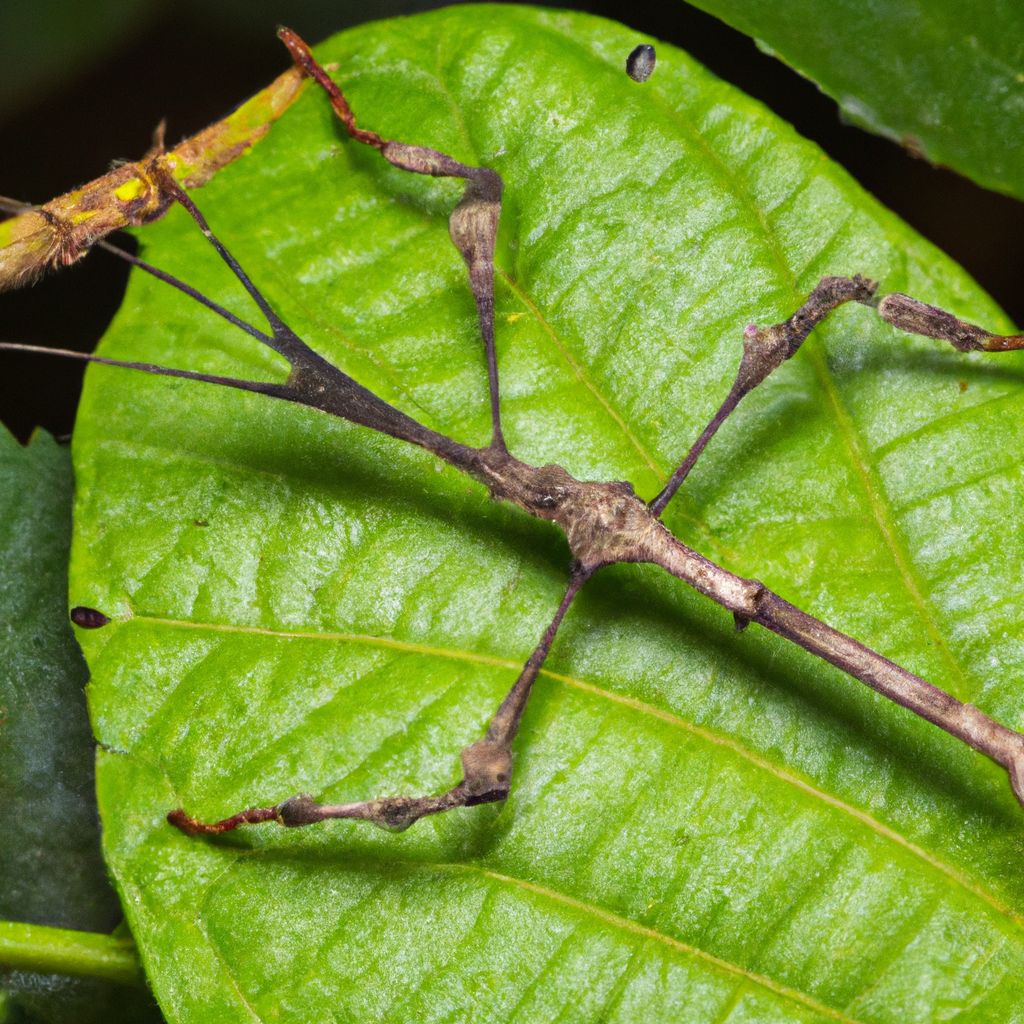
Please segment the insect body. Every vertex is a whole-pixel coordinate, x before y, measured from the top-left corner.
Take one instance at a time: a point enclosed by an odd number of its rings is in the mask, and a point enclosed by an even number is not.
[[[824,277],[790,319],[768,327],[749,326],[744,332],[743,353],[734,383],[719,408],[663,488],[648,504],[638,498],[628,483],[590,483],[576,479],[560,466],[531,466],[511,454],[503,436],[494,326],[494,257],[503,186],[495,171],[462,163],[432,148],[395,141],[359,126],[343,93],[294,31],[279,30],[298,67],[321,86],[350,138],[377,151],[392,166],[417,174],[464,180],[464,192],[449,219],[450,234],[467,267],[488,369],[492,438],[487,448],[473,448],[428,427],[388,403],[318,355],[283,320],[213,232],[189,195],[177,184],[172,168],[154,165],[161,193],[184,207],[258,306],[268,330],[249,324],[170,275],[124,253],[123,258],[185,292],[286,359],[292,370],[285,383],[254,381],[96,357],[90,360],[249,391],[314,408],[420,447],[484,485],[492,495],[564,530],[573,558],[564,595],[548,628],[481,738],[462,752],[464,779],[438,796],[389,797],[343,804],[319,804],[305,793],[269,807],[251,808],[207,824],[178,809],[169,814],[170,823],[190,833],[220,833],[245,824],[274,820],[288,826],[306,825],[329,818],[355,818],[400,831],[423,817],[458,807],[506,799],[512,779],[512,747],[530,694],[564,617],[579,591],[601,568],[620,562],[649,562],[660,566],[728,609],[742,627],[756,622],[837,666],[991,757],[1008,771],[1015,794],[1024,803],[1024,737],[783,600],[758,581],[743,578],[709,561],[670,534],[659,519],[711,440],[741,401],[801,348],[811,331],[837,308],[849,302],[875,307],[876,283],[861,277]],[[877,314],[899,329],[945,341],[962,351],[1005,351],[1024,347],[1024,336],[999,336],[905,295],[894,293],[877,302]],[[649,73],[652,54],[640,46],[631,57],[635,71]]]
[[[360,1018],[345,1007],[310,1011],[309,989],[335,999],[331,979],[377,960],[389,975],[409,950],[405,925],[423,913],[432,965],[424,976],[449,989],[444,965],[467,962],[474,971],[488,951],[475,942],[475,923],[512,904],[525,941],[511,944],[509,918],[500,916],[493,930],[516,963],[475,975],[489,994],[510,978],[537,978],[537,969],[521,960],[544,941],[546,957],[577,956],[573,943],[596,923],[612,930],[609,1000],[640,975],[671,985],[669,957],[693,959],[692,949],[710,949],[718,972],[727,957],[741,966],[729,976],[740,982],[742,999],[766,972],[826,1000],[832,994],[787,966],[807,960],[779,957],[780,966],[758,960],[761,942],[735,950],[717,937],[714,920],[727,922],[726,932],[749,935],[735,925],[747,892],[757,893],[763,866],[780,881],[763,889],[768,909],[764,933],[776,939],[787,927],[778,895],[813,877],[825,880],[807,893],[826,892],[828,911],[843,914],[858,901],[859,883],[868,881],[876,894],[896,872],[915,872],[906,891],[925,891],[927,901],[949,899],[954,911],[982,898],[958,885],[955,875],[892,834],[894,820],[903,829],[928,790],[910,770],[910,783],[884,767],[899,742],[881,747],[896,734],[865,722],[862,733],[880,749],[856,778],[856,758],[837,735],[854,705],[876,712],[883,702],[843,688],[846,681],[765,632],[773,630],[917,710],[1014,766],[1015,734],[790,604],[770,588],[726,568],[740,564],[712,523],[705,533],[691,512],[714,514],[714,501],[682,507],[676,488],[684,485],[698,496],[732,459],[710,464],[701,453],[719,431],[714,459],[740,434],[754,433],[744,459],[774,464],[764,438],[785,433],[779,395],[823,352],[807,332],[839,306],[844,324],[875,323],[875,285],[863,277],[830,277],[783,301],[801,307],[794,317],[769,326],[741,328],[746,319],[776,320],[780,316],[723,312],[729,323],[720,353],[730,379],[738,361],[740,369],[719,413],[706,426],[685,418],[682,441],[671,432],[673,416],[691,413],[682,403],[704,397],[680,386],[676,405],[652,381],[664,364],[644,355],[642,397],[660,403],[661,422],[652,427],[635,405],[621,419],[647,425],[643,438],[670,436],[671,442],[655,453],[656,474],[617,468],[617,456],[597,471],[565,454],[549,455],[553,439],[531,445],[514,392],[534,368],[519,368],[512,310],[528,310],[527,297],[541,295],[532,306],[548,316],[544,352],[553,351],[569,330],[542,278],[563,269],[552,262],[530,276],[537,249],[493,260],[490,247],[502,197],[501,182],[472,164],[492,164],[494,150],[457,142],[460,161],[446,156],[443,130],[408,128],[392,132],[440,147],[408,145],[358,126],[343,96],[330,91],[331,76],[324,73],[324,85],[348,137],[319,135],[317,172],[334,179],[362,175],[369,180],[360,199],[382,211],[387,243],[407,240],[391,219],[414,231],[427,223],[431,244],[445,245],[444,229],[435,224],[438,206],[458,204],[451,230],[460,250],[448,254],[447,284],[463,285],[463,262],[471,282],[469,294],[447,286],[461,300],[465,324],[477,312],[483,359],[461,334],[452,345],[475,358],[479,390],[450,388],[463,403],[478,398],[479,415],[470,430],[404,388],[401,370],[381,360],[392,374],[380,371],[370,332],[337,342],[350,320],[300,312],[308,281],[295,285],[289,253],[279,247],[260,265],[262,243],[274,249],[279,237],[247,238],[220,205],[228,189],[200,200],[214,230],[184,190],[172,195],[212,239],[216,230],[252,270],[251,278],[221,245],[220,252],[263,312],[259,323],[232,322],[249,336],[228,337],[247,359],[251,348],[267,358],[247,379],[163,368],[150,370],[193,380],[145,381],[110,372],[97,381],[108,408],[133,407],[154,421],[140,447],[131,433],[102,420],[104,436],[89,438],[90,412],[97,422],[95,398],[87,396],[80,447],[93,440],[99,475],[122,463],[132,492],[139,462],[176,480],[172,501],[163,502],[164,481],[137,506],[131,527],[145,533],[149,546],[135,545],[141,569],[119,561],[118,540],[130,547],[129,526],[116,520],[110,486],[96,487],[85,458],[82,492],[89,504],[82,515],[74,600],[112,615],[109,627],[80,636],[96,669],[92,704],[105,747],[102,772],[113,864],[131,896],[137,934],[152,945],[144,918],[181,910],[188,933],[203,946],[195,921],[218,941],[214,970],[228,963],[237,977],[232,935],[286,937],[256,984],[239,986],[258,1014],[286,986],[295,1000],[292,1019]],[[878,308],[888,324],[904,324],[949,341],[984,350],[1000,339],[904,299],[887,295]],[[563,263],[614,241],[601,218],[599,188],[592,207],[552,219],[550,247],[557,243]],[[348,246],[358,254],[378,241],[332,197],[317,216],[329,223],[337,206],[343,231],[317,239],[303,265],[307,279]],[[542,609],[549,622],[502,616],[518,632],[514,654],[530,657],[514,665],[503,634],[492,645],[475,624],[497,599]],[[239,351],[211,352],[202,338],[208,312],[196,309],[194,337],[188,320],[175,354],[161,360],[179,366],[237,367]],[[135,344],[141,318],[156,318],[159,285],[137,274],[120,331],[111,334],[111,346]],[[540,219],[527,203],[538,194],[512,163],[495,163],[522,209],[518,223],[505,207],[504,230],[523,246]],[[497,368],[486,327],[494,292],[503,378],[516,383],[501,394],[504,429],[481,413],[498,393],[485,387],[484,362]],[[666,61],[649,89],[636,88],[623,77],[620,59],[630,42],[616,48],[601,81],[637,111],[673,70]],[[867,782],[874,801],[878,777],[911,794],[907,812],[850,797],[850,788]],[[1013,829],[1005,795],[982,769],[970,799],[985,813],[1000,814]],[[276,825],[300,826],[338,817],[399,831],[423,816],[433,816],[402,838],[345,826],[286,833]],[[453,889],[486,894],[460,922],[454,956],[442,933],[454,916],[450,899]],[[753,737],[713,716],[730,689],[762,734]],[[571,340],[579,377],[568,374],[572,387],[591,396],[584,380],[608,355]],[[751,555],[750,572],[768,562],[774,588],[791,598],[801,582],[779,573],[768,542]],[[760,433],[757,426],[731,419],[732,407],[773,401],[771,419]],[[956,749],[940,733],[896,710],[891,718],[940,750]],[[370,919],[390,922],[403,953],[391,961],[366,925]],[[441,550],[466,564],[463,596],[447,585],[446,565],[432,556]],[[370,282],[352,301],[370,323],[384,306]],[[585,302],[567,288],[564,305],[580,318],[605,297],[595,289],[584,290]],[[196,841],[167,826],[162,817],[174,807],[171,820],[186,832],[212,834],[264,822],[247,831],[209,842]],[[727,609],[727,613],[666,579],[660,606],[650,600],[665,570]],[[645,1015],[628,1001],[604,1015],[610,1019],[674,1019],[672,1011]],[[907,936],[905,901],[894,901],[887,932],[903,944]],[[422,312],[414,299],[411,316],[380,332],[395,348]],[[807,750],[815,746],[838,768],[833,779],[808,768]],[[300,205],[315,202],[308,165],[291,180]],[[923,747],[914,749],[915,769],[941,775],[942,759]],[[318,91],[308,89],[297,119],[316,112],[321,126],[328,124]],[[836,928],[839,939],[822,957],[847,956],[852,933],[844,919]],[[94,592],[89,574],[90,545],[109,561]],[[684,212],[635,203],[646,211],[640,225],[663,213],[667,231]],[[523,525],[530,542],[503,536],[505,526],[527,516],[544,523]],[[215,294],[234,309],[245,300],[233,280]],[[843,626],[857,635],[883,637],[878,646],[889,652],[889,638],[847,618]],[[118,805],[130,786],[147,797],[130,806],[128,827]],[[397,169],[455,176],[437,185],[398,174]],[[618,315],[627,303],[610,276],[602,282]],[[792,708],[791,729],[777,728],[771,713],[787,702]],[[828,269],[857,270],[859,261],[830,252]],[[509,569],[495,585],[476,586],[493,563]],[[1007,929],[1000,923],[986,946],[999,958]],[[411,209],[407,196],[425,183],[430,202]],[[164,228],[181,243],[183,224],[153,228],[153,253]],[[540,686],[518,738],[514,739],[533,682]],[[698,347],[678,331],[663,359],[689,346]],[[290,39],[301,61],[314,76],[319,69],[295,38]],[[728,613],[753,627],[741,639],[732,635]],[[416,1018],[418,1010],[400,1002],[389,1019]],[[730,1016],[728,991],[706,1018]],[[203,252],[189,252],[182,275],[202,266]],[[404,461],[402,444],[370,435],[373,430],[419,448]],[[641,653],[630,663],[614,659],[636,642]],[[374,551],[349,542],[360,531],[379,547]],[[877,933],[877,900],[871,902],[867,932]],[[404,276],[401,295],[421,284],[421,275]],[[813,421],[811,400],[788,406]],[[331,272],[330,291],[350,293],[349,281],[336,280]],[[930,851],[940,845],[910,830],[911,839]],[[551,1017],[528,1002],[523,1020]],[[185,450],[173,455],[163,443],[173,433]],[[373,618],[400,603],[402,619]],[[636,274],[642,288],[649,284],[653,261]],[[658,198],[678,156],[674,152],[658,185]],[[810,709],[825,726],[816,736],[805,712]],[[697,434],[699,439],[674,473],[671,467]],[[658,616],[667,626],[660,644],[651,625]],[[358,942],[374,947],[371,957],[350,953]],[[466,137],[480,139],[480,124],[469,118]],[[277,529],[281,544],[262,544],[259,537]],[[381,986],[364,978],[357,987],[361,996]],[[756,864],[746,858],[755,842],[765,854]],[[255,203],[257,193],[240,189],[233,198]],[[946,824],[970,802],[947,806]],[[842,1019],[882,1019],[848,1009]],[[814,421],[814,441],[824,447],[822,422]],[[504,810],[474,806],[500,803],[508,793],[513,798]],[[460,765],[445,756],[467,743]],[[165,244],[160,261],[176,259],[175,246]],[[565,412],[552,406],[537,411],[536,419]],[[851,604],[850,599],[829,609],[838,619]],[[389,999],[412,985],[387,984]],[[357,110],[377,109],[356,92]],[[495,292],[488,286],[492,267],[501,275]],[[808,941],[815,951],[823,942],[813,928]],[[776,816],[791,811],[785,825],[773,831]],[[544,928],[535,925],[537,908],[548,914]],[[610,568],[616,559],[650,564]],[[363,577],[347,593],[342,590],[353,574]],[[576,417],[586,413],[569,400],[565,407]],[[732,254],[742,252],[725,224]],[[544,532],[565,534],[545,547]],[[420,235],[413,235],[417,261],[423,251]],[[885,326],[872,340],[894,340]],[[608,187],[608,169],[602,166],[598,185]],[[413,549],[416,556],[404,564],[402,546]],[[579,957],[591,979],[593,958]],[[471,538],[478,514],[489,518]],[[231,396],[224,386],[257,393]],[[619,265],[615,275],[628,277],[633,268]],[[961,867],[979,848],[961,852]],[[724,300],[713,295],[708,308],[718,309]],[[435,364],[425,357],[420,368],[427,374]],[[428,794],[375,797],[380,792]],[[946,930],[949,918],[938,915],[937,926]],[[543,578],[549,589],[534,587],[533,578]],[[565,461],[574,472],[544,462]],[[489,721],[484,717],[509,691]],[[464,1002],[455,1015],[469,1020]],[[321,358],[330,350],[338,367]],[[430,342],[445,344],[439,329]],[[506,140],[494,130],[495,148]],[[391,667],[404,660],[406,673]],[[878,958],[889,962],[887,945]],[[423,529],[415,517],[425,510]],[[484,501],[489,493],[503,505]],[[746,834],[757,837],[743,848]]]
[[[804,647],[978,749],[1006,768],[1016,796],[1024,804],[1024,738],[781,599],[757,581],[737,577],[682,544],[665,529],[659,518],[713,437],[743,399],[800,349],[810,332],[836,308],[850,301],[876,307],[880,317],[902,330],[948,342],[959,351],[1006,351],[1024,347],[1024,335],[1000,336],[898,292],[875,301],[876,284],[864,278],[825,277],[791,318],[769,327],[748,326],[744,332],[743,355],[732,388],[663,489],[646,505],[627,483],[598,484],[578,481],[559,466],[533,467],[512,456],[503,437],[494,326],[494,256],[503,185],[495,171],[462,163],[432,148],[398,142],[359,126],[344,95],[299,36],[285,27],[278,32],[300,70],[324,90],[350,138],[377,151],[391,165],[416,174],[464,180],[464,195],[450,215],[450,236],[468,268],[488,370],[492,439],[488,448],[474,449],[423,425],[385,401],[318,355],[285,323],[218,238],[176,178],[176,165],[153,160],[150,166],[159,194],[185,208],[259,307],[269,330],[251,325],[176,278],[102,241],[98,243],[145,271],[174,286],[286,358],[293,370],[284,384],[261,382],[64,352],[57,353],[161,375],[218,384],[305,405],[421,447],[486,486],[492,495],[563,528],[573,556],[566,591],[550,625],[481,739],[463,750],[464,779],[439,796],[391,797],[340,805],[320,805],[304,794],[270,807],[254,808],[205,824],[179,809],[168,814],[171,823],[191,833],[223,832],[244,824],[272,820],[294,827],[334,817],[364,819],[389,829],[404,829],[422,817],[457,807],[506,799],[512,781],[512,744],[534,684],[564,616],[581,588],[603,567],[618,562],[653,562],[727,608],[741,628],[756,622]],[[643,81],[653,70],[653,46],[641,45],[630,54],[630,76]],[[104,612],[78,607],[72,615],[78,625],[91,628],[109,621]],[[25,350],[26,346],[0,342],[0,348]]]

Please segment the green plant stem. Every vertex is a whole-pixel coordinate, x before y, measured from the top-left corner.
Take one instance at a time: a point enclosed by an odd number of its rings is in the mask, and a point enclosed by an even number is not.
[[[78,931],[11,921],[0,921],[0,968],[84,977],[99,978],[116,983],[128,985],[144,985],[144,978],[134,943],[129,939],[116,938],[108,934]]]

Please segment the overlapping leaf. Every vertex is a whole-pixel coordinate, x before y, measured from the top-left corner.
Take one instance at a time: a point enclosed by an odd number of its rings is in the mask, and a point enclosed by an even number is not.
[[[107,882],[100,852],[93,774],[94,749],[82,692],[88,674],[67,620],[67,563],[71,529],[72,472],[69,453],[42,432],[25,448],[0,428],[0,738],[0,918],[86,930],[110,931],[121,919],[116,896]],[[9,990],[11,1014],[16,1005],[29,1021],[74,1022],[159,1019],[147,995],[98,982],[45,975],[0,972],[0,988]],[[5,1004],[0,990],[0,1019]]]
[[[456,751],[476,737],[556,606],[568,558],[563,541],[421,453],[285,402],[99,368],[91,374],[74,440],[78,486],[72,597],[115,618],[82,640],[90,663],[106,852],[155,988],[171,1021],[448,1020],[923,1021],[970,1011],[972,1021],[1013,1021],[1024,976],[1022,820],[999,771],[937,731],[758,629],[736,636],[728,616],[647,567],[619,568],[594,580],[569,615],[525,720],[508,805],[454,812],[394,837],[344,822],[290,833],[270,825],[207,843],[176,834],[163,818],[177,804],[208,818],[305,790],[329,800],[443,788],[457,779]],[[666,46],[647,85],[630,82],[621,68],[636,36],[596,19],[506,7],[461,8],[351,31],[321,46],[366,125],[500,170],[506,182],[498,281],[498,328],[507,432],[515,453],[592,478],[627,478],[651,496],[722,395],[735,369],[743,324],[780,320],[823,273],[862,273],[997,327],[1002,316],[968,278],[764,110]],[[748,403],[702,462],[667,521],[686,539],[1014,726],[1020,726],[1022,544],[1012,514],[1020,499],[1021,361],[975,361],[896,334],[862,309],[847,309]],[[472,301],[444,222],[459,185],[404,176],[340,135],[322,97],[309,92],[254,153],[221,174],[201,196],[208,217],[293,327],[346,371],[425,422],[472,443],[488,438],[486,384]],[[282,363],[154,281],[135,279],[103,351],[215,372],[280,378]],[[193,227],[177,214],[144,234],[145,255],[238,309],[245,300]]]
[[[839,103],[845,117],[862,127],[888,137],[936,163],[949,166],[985,186],[1024,199],[1024,7],[1015,0],[971,2],[892,0],[841,0],[837,3],[808,0],[779,4],[764,0],[694,0],[695,4],[758,40],[759,45],[810,78]]]

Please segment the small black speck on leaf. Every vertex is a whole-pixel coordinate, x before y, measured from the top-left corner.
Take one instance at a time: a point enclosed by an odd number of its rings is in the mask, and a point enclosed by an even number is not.
[[[641,44],[633,49],[626,60],[626,70],[629,77],[638,82],[644,82],[648,80],[655,70],[656,54],[654,46],[649,44]]]
[[[96,609],[82,606],[76,606],[70,610],[71,621],[80,628],[93,629],[103,627],[111,621],[109,617]]]

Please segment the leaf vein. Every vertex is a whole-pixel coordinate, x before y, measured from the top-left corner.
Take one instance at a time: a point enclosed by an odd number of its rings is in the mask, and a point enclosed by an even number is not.
[[[812,798],[852,818],[879,836],[891,842],[946,877],[983,902],[1017,930],[1024,932],[1024,918],[983,887],[894,829],[864,811],[825,791],[752,750],[735,738],[718,733],[639,699],[620,694],[581,678],[542,669],[540,676],[646,715],[689,733],[710,744],[727,749],[744,760]],[[460,660],[519,672],[521,665],[519,661],[492,655],[356,633],[287,631],[227,624],[201,623],[137,614],[135,620],[169,628],[202,630],[285,639],[305,639],[370,645],[434,657]]]

